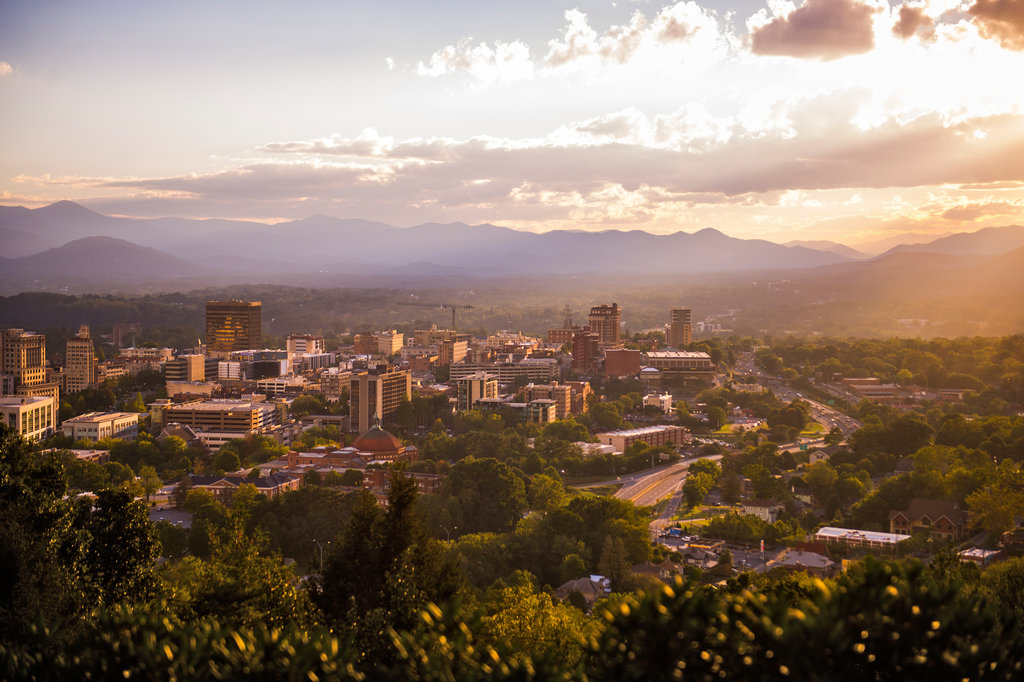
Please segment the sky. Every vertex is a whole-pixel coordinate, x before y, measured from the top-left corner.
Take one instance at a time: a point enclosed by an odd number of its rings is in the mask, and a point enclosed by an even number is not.
[[[274,222],[321,214],[408,226],[428,222],[492,223],[530,231],[636,229],[659,233],[716,228],[734,237],[864,243],[900,233],[942,234],[1024,222],[1024,0],[917,0],[889,4],[880,0],[706,0],[674,3],[520,0],[516,2],[180,1],[7,0],[0,4],[0,204],[36,207],[67,198],[102,213],[138,217],[238,218]]]

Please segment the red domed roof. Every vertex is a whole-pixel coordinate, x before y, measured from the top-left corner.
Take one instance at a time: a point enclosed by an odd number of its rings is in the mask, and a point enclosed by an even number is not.
[[[353,442],[352,447],[362,452],[367,452],[371,453],[380,452],[391,452],[400,451],[404,447],[397,437],[386,431],[381,429],[379,425],[374,425],[366,432],[360,436]]]

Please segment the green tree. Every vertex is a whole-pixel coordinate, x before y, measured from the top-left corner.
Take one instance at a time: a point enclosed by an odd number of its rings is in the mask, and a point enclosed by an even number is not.
[[[839,478],[838,472],[831,465],[826,462],[819,462],[808,466],[803,476],[804,481],[818,500],[825,501],[833,491],[835,485]]]
[[[1018,463],[1006,461],[999,468],[995,481],[990,485],[969,495],[966,500],[970,513],[972,527],[986,532],[990,541],[994,541],[1004,532],[1014,527],[1016,519],[1024,514],[1024,473]]]
[[[529,481],[529,507],[535,510],[550,511],[561,506],[565,498],[565,492],[561,480],[544,474],[536,474]]]
[[[67,486],[61,462],[54,454],[37,455],[29,444],[0,420],[0,641],[13,642],[30,637],[30,625],[40,618],[50,621],[77,614],[80,596],[74,584],[76,547],[72,545],[69,551],[60,551],[71,531],[69,506],[63,499]]]
[[[468,458],[460,461],[451,467],[442,493],[447,499],[446,505],[451,519],[459,528],[461,533],[486,532],[503,532],[512,530],[528,507],[523,475],[493,458],[478,459]]]
[[[597,429],[604,431],[617,429],[624,423],[618,405],[614,403],[597,403],[590,408],[589,415],[591,421]]]
[[[457,566],[445,556],[440,543],[430,538],[414,513],[418,493],[416,481],[396,471],[392,475],[387,507],[382,511],[373,495],[364,491],[355,493],[359,497],[348,525],[338,543],[332,545],[326,558],[323,575],[314,586],[313,598],[330,623],[353,629],[357,643],[368,659],[381,660],[395,654],[380,636],[388,627],[411,630],[421,609],[429,602],[445,603],[460,587],[460,576]]]
[[[713,486],[713,480],[707,473],[699,472],[695,474],[689,474],[683,485],[682,489],[686,502],[689,507],[694,507],[702,503],[710,490]]]
[[[727,416],[725,410],[718,406],[711,406],[706,409],[706,414],[708,418],[709,426],[714,430],[718,430],[727,423]]]
[[[241,462],[238,453],[231,449],[225,446],[218,453],[213,460],[213,468],[218,471],[225,472],[234,472],[241,468]]]
[[[171,611],[186,620],[214,617],[223,624],[236,628],[262,625],[279,628],[294,623],[302,623],[307,612],[305,591],[297,588],[297,577],[291,569],[283,564],[280,555],[267,551],[264,538],[236,529],[223,536],[211,536],[212,547],[209,560],[187,557],[178,562],[166,565],[161,574],[169,593]]]
[[[708,459],[700,459],[689,464],[687,468],[688,474],[697,474],[704,473],[711,477],[713,484],[717,482],[722,472],[720,467],[715,461]]]
[[[311,395],[301,395],[296,397],[291,403],[289,407],[291,413],[293,417],[298,418],[313,414],[327,414],[327,407],[322,395],[316,394]]]
[[[720,480],[720,484],[722,497],[722,501],[728,504],[733,504],[739,501],[741,494],[741,488],[742,486],[740,478],[735,472],[725,472]]]
[[[159,552],[160,556],[167,558],[179,558],[184,556],[187,549],[187,531],[183,528],[167,521],[160,521],[155,524],[155,528],[158,540]]]
[[[340,485],[356,487],[361,486],[363,482],[363,473],[355,469],[347,469],[341,476]]]
[[[155,468],[147,465],[140,468],[139,473],[140,483],[144,492],[147,502],[151,495],[156,492],[162,487],[163,483],[159,477]]]
[[[623,592],[631,590],[633,586],[632,575],[627,555],[621,537],[607,536],[603,544],[598,564],[598,571],[610,580],[613,591]]]
[[[109,605],[141,601],[151,597],[155,588],[155,579],[151,571],[159,549],[155,529],[149,519],[145,505],[123,491],[104,490],[97,492],[95,500],[80,497],[74,509],[72,525],[86,536],[79,565],[86,583],[80,587],[90,594],[92,602]]]
[[[589,432],[586,427],[573,419],[566,419],[553,422],[545,426],[542,430],[542,435],[546,438],[557,439],[570,442],[589,442],[591,438]]]
[[[982,591],[995,602],[1004,605],[1013,611],[1017,617],[1024,617],[1024,557],[1013,557],[989,567],[982,573],[981,582]]]
[[[569,605],[556,602],[546,593],[538,592],[528,577],[520,574],[512,585],[488,591],[485,606],[487,613],[482,622],[482,637],[497,649],[527,655],[536,660],[559,660],[573,666],[581,660],[583,651],[582,644],[588,637],[596,632],[596,623],[587,618],[577,609]]]

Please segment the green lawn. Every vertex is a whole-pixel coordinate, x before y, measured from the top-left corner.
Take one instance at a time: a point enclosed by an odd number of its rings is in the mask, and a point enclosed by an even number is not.
[[[612,496],[623,486],[620,484],[615,484],[597,487],[587,488],[584,491],[603,496]]]
[[[826,431],[824,425],[817,422],[810,422],[800,434],[802,436],[811,437],[821,435]]]
[[[688,512],[676,515],[672,521],[680,521],[694,525],[703,525],[706,520],[712,517],[732,512],[735,508],[730,506],[707,506],[701,505]]]

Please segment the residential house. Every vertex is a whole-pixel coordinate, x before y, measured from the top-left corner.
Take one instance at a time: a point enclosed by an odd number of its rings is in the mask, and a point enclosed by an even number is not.
[[[895,534],[910,535],[916,532],[928,531],[937,538],[954,541],[959,539],[966,533],[967,513],[959,508],[956,502],[949,501],[914,498],[907,510],[894,510],[889,514],[890,532]]]

